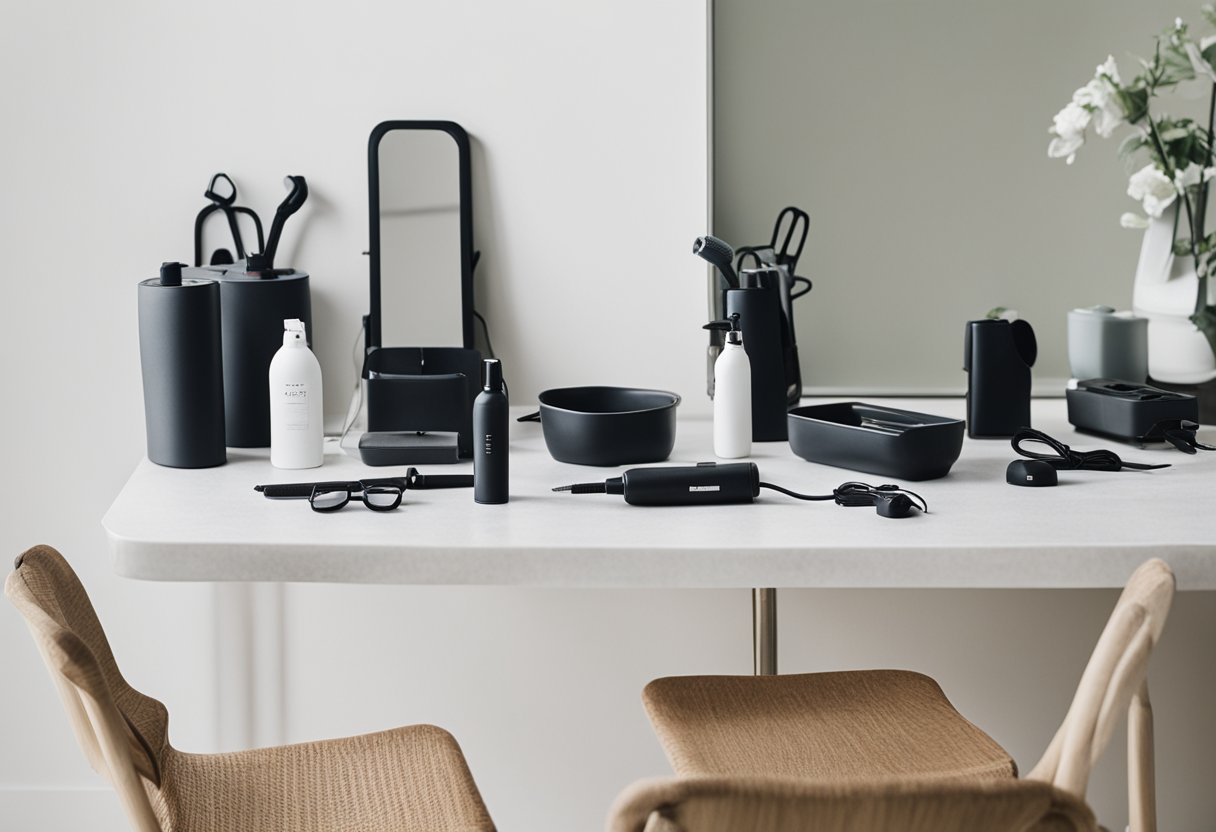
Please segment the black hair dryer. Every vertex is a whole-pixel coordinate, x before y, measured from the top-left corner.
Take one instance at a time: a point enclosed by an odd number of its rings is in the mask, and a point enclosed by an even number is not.
[[[1010,438],[1023,427],[1030,427],[1031,370],[1037,355],[1037,344],[1033,329],[1028,322],[1021,320],[984,319],[968,322],[965,333],[964,369],[968,374],[966,401],[967,433],[972,438]]]

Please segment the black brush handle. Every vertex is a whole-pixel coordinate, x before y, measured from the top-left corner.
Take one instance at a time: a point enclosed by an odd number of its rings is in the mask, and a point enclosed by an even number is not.
[[[409,488],[421,490],[474,487],[474,476],[470,474],[430,474],[426,475],[418,474],[410,480]]]
[[[289,189],[288,195],[278,207],[271,226],[265,249],[261,253],[258,264],[265,270],[269,270],[273,268],[282,231],[286,220],[298,211],[306,201],[309,193],[305,177],[297,175],[290,175],[285,178],[284,183]]]
[[[734,249],[726,242],[711,235],[696,238],[694,242],[693,253],[716,267],[726,285],[724,288],[738,288],[740,284],[738,277],[733,267]]]
[[[278,484],[256,485],[255,490],[262,493],[264,497],[274,499],[306,499],[311,496],[315,487],[320,486],[357,490],[363,488],[359,481],[335,481],[328,482],[288,483]]]

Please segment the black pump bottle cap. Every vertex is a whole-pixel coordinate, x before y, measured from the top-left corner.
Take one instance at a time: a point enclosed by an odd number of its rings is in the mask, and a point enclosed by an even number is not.
[[[713,321],[703,326],[703,329],[714,331],[720,331],[726,333],[726,343],[737,345],[742,345],[742,338],[739,326],[740,315],[736,312],[731,315],[728,320]]]
[[[160,286],[166,286],[173,287],[182,285],[182,274],[183,264],[179,262],[163,262],[160,268]]]
[[[500,360],[496,359],[484,359],[484,390],[492,392],[500,392],[503,388],[502,368]]]

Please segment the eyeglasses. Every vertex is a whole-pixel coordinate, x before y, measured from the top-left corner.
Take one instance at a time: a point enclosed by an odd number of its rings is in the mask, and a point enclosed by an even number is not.
[[[309,499],[311,508],[315,511],[325,513],[339,511],[352,500],[363,502],[369,510],[381,512],[392,511],[401,504],[404,489],[400,486],[392,484],[332,483],[319,483],[314,486]]]

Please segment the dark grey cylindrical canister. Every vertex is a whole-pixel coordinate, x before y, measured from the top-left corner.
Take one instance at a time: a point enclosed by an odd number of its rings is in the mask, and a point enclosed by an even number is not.
[[[180,264],[166,264],[161,277],[143,281],[138,286],[138,320],[148,457],[155,464],[179,468],[200,468],[217,466],[226,463],[223,373],[221,341],[219,284],[212,280],[181,277]]]
[[[738,313],[744,348],[751,364],[752,441],[786,441],[788,437],[787,412],[787,389],[781,331],[781,310],[779,294],[774,282],[778,276],[775,270],[745,271],[741,277],[746,285],[738,289],[726,290],[726,316]]]
[[[212,272],[220,285],[227,446],[245,448],[270,447],[269,364],[283,343],[283,320],[298,319],[305,323],[308,344],[312,344],[313,332],[308,274],[300,271],[278,272],[264,276],[232,269],[219,269]],[[191,270],[200,273],[207,270]]]

